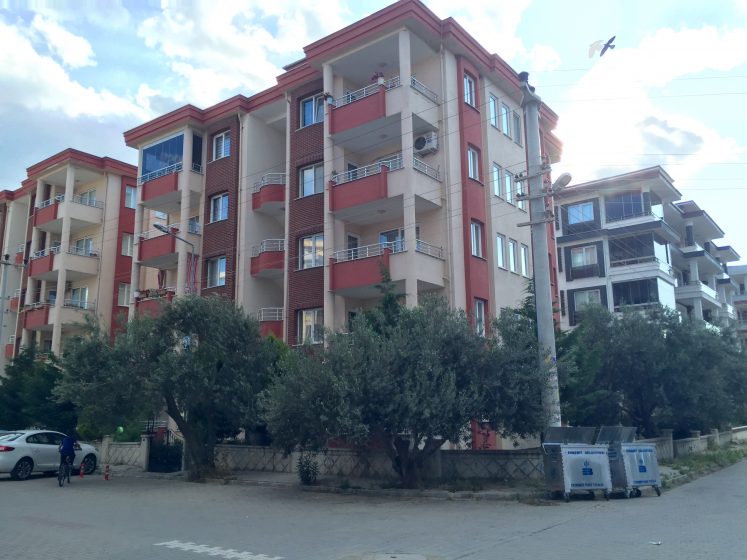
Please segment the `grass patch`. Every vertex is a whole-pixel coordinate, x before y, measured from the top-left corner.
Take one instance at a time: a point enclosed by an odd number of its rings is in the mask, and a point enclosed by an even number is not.
[[[694,454],[677,458],[671,461],[662,461],[662,465],[669,467],[675,471],[672,475],[666,475],[662,477],[662,487],[671,487],[676,480],[681,476],[690,476],[694,477],[721,469],[736,463],[747,457],[747,445],[733,445],[727,448],[710,451],[700,454]]]

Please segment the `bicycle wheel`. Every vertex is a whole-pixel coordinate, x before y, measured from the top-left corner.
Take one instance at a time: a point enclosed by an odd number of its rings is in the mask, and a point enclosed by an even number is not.
[[[58,476],[57,476],[59,487],[63,487],[65,481],[66,475],[66,464],[62,463],[64,464],[61,464],[58,470]]]

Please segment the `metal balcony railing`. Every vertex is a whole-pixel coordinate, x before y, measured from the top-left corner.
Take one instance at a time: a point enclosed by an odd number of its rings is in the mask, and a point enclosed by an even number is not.
[[[404,252],[406,249],[404,240],[398,240],[398,241],[378,243],[344,250],[340,250],[333,252],[332,257],[336,262],[343,262],[350,261],[383,255],[386,250],[396,253]]]
[[[54,246],[49,248],[36,251],[31,254],[31,260],[39,259],[51,254],[58,254],[60,251],[60,246]]]
[[[137,180],[137,184],[140,185],[148,181],[181,171],[183,167],[183,162],[179,162],[174,164],[167,166],[155,171],[145,174],[141,175]]]
[[[68,249],[67,253],[69,254],[88,257],[95,258],[100,258],[100,252],[98,249],[88,248],[80,248],[73,246]]]
[[[381,173],[382,167],[387,167],[390,172],[404,167],[402,154],[401,153],[389,159],[379,161],[379,162],[345,172],[332,175],[331,180],[337,185],[347,183],[352,181]]]
[[[137,236],[141,239],[150,239],[169,234],[157,229],[153,229],[142,232]],[[201,235],[201,227],[199,223],[190,221],[188,224],[188,233],[196,235]],[[182,229],[180,222],[168,224],[167,227],[175,233],[180,233]]]
[[[335,108],[339,108],[346,105],[374,94],[378,93],[380,87],[378,82],[348,93],[336,99],[333,102]],[[393,89],[401,85],[399,76],[384,81],[385,90]]]
[[[255,314],[256,319],[261,322],[272,321],[280,321],[284,320],[284,307],[270,307],[268,308],[260,308]]]
[[[415,156],[413,158],[413,167],[415,170],[425,174],[430,177],[440,182],[440,171],[436,168],[429,165]]]
[[[415,76],[411,76],[411,80],[410,83],[411,87],[432,101],[433,103],[438,104],[438,94],[429,88],[424,84],[418,80],[417,80]]]
[[[264,175],[263,175],[259,181],[255,182],[252,189],[252,193],[256,193],[260,191],[264,186],[271,185],[286,185],[286,173],[269,173]]]
[[[95,310],[96,306],[95,300],[92,301],[75,299],[65,299],[63,302],[63,307],[68,308],[80,309],[87,310]]]
[[[654,256],[643,256],[626,259],[610,260],[610,266],[613,267],[629,266],[630,265],[648,263],[655,262],[659,262],[659,259]]]
[[[95,200],[90,200],[88,197],[84,198],[79,195],[74,195],[71,202],[75,203],[93,207],[103,209],[104,205],[103,203]]]
[[[251,256],[254,257],[260,256],[259,255],[264,252],[280,252],[285,251],[285,239],[268,239],[264,240],[258,245],[253,246],[252,249]]]
[[[416,240],[416,251],[439,259],[443,259],[444,257],[443,247],[436,246],[421,240]]]

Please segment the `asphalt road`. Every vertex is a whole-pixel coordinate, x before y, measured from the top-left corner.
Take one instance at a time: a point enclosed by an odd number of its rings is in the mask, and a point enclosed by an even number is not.
[[[647,490],[642,498],[628,500],[555,502],[540,505],[505,502],[367,498],[300,492],[295,489],[188,483],[178,480],[87,477],[61,489],[53,478],[39,478],[20,483],[0,478],[0,559],[48,560],[186,560],[204,558],[319,560],[523,559],[550,558],[554,560],[613,559],[735,559],[747,557],[747,462],[741,463],[665,493],[659,499]]]

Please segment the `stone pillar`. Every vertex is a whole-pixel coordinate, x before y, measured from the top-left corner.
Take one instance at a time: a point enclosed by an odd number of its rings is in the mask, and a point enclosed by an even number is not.
[[[699,273],[699,269],[697,259],[693,258],[689,260],[690,282],[699,282],[700,280]]]
[[[702,301],[699,296],[693,299],[693,317],[700,320],[704,319],[703,312]]]
[[[711,430],[712,441],[713,443],[713,447],[720,447],[721,444],[720,439],[720,434],[718,429],[716,428],[715,428]]]
[[[100,464],[104,465],[108,464],[110,460],[110,446],[112,443],[112,435],[105,435],[102,439],[100,454]]]
[[[184,133],[183,158],[182,170],[179,175],[178,182],[181,196],[180,219],[180,237],[186,237],[188,233],[189,218],[191,210],[190,205],[190,197],[189,182],[191,174],[192,164],[193,132],[191,128],[187,127]],[[191,252],[191,248],[187,243],[175,239],[176,251],[178,255],[176,296],[185,296],[188,279],[188,259]],[[232,150],[236,150],[236,146],[232,146]]]
[[[149,470],[149,460],[150,450],[152,438],[152,434],[141,434],[140,438],[140,450],[139,465],[145,473]]]
[[[59,253],[54,257],[55,263],[59,271],[57,281],[57,292],[55,304],[55,314],[56,318],[53,325],[52,338],[52,352],[56,355],[60,354],[61,342],[61,332],[62,328],[61,317],[64,301],[65,291],[65,287],[67,280],[67,260],[70,243],[71,221],[70,212],[66,211],[63,218]],[[64,204],[66,208],[70,208],[71,202],[74,195],[75,181],[75,167],[69,164],[67,168],[64,201],[60,204]]]
[[[132,263],[130,282],[130,296],[128,318],[131,321],[136,315],[136,303],[135,296],[140,290],[140,272],[141,266],[139,262],[139,248],[141,241],[140,234],[143,233],[144,209],[141,198],[142,194],[142,188],[137,188],[137,200],[135,210],[135,216]]]
[[[323,213],[324,241],[324,278],[323,282],[324,296],[324,328],[333,331],[343,326],[345,322],[345,299],[330,290],[330,284],[331,266],[327,266],[332,253],[337,249],[343,249],[344,245],[337,247],[336,243],[344,238],[344,228],[342,223],[336,221],[334,216],[330,210],[331,192],[329,184],[332,175],[333,169],[344,171],[344,161],[335,159],[334,143],[331,136],[330,125],[332,106],[327,104],[323,126],[324,182],[324,209]],[[323,90],[334,95],[334,74],[333,67],[329,64],[322,65]],[[296,263],[289,263],[289,268],[295,267]],[[295,197],[297,193],[289,193],[289,195]],[[291,241],[289,237],[286,228],[286,238]],[[290,249],[285,252],[290,255]],[[288,312],[286,302],[286,314]],[[291,183],[290,178],[287,183]]]

